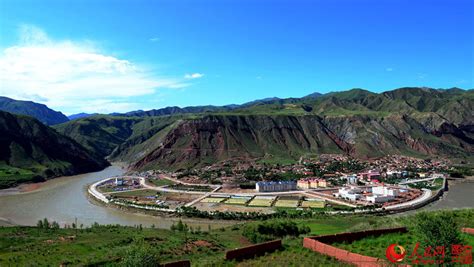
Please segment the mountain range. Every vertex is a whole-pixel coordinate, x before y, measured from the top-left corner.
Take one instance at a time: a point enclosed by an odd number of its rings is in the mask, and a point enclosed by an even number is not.
[[[22,101],[0,96],[0,110],[12,113],[26,115],[36,118],[46,125],[53,125],[63,123],[69,120],[65,115],[60,112],[52,110],[45,105],[29,101]]]
[[[89,115],[52,126],[51,131],[72,141],[86,151],[90,158],[126,162],[131,169],[142,170],[155,168],[178,169],[200,166],[230,159],[253,160],[276,163],[294,162],[302,156],[312,157],[322,153],[339,153],[361,158],[372,158],[392,154],[401,154],[424,158],[440,157],[451,159],[456,162],[474,163],[474,91],[460,89],[400,88],[382,93],[375,93],[361,89],[323,94],[316,93],[300,98],[267,98],[239,105],[184,107],[170,107],[146,111],[135,111],[121,114]]]
[[[38,181],[43,181],[47,178],[66,175],[71,175],[75,174],[100,170],[109,165],[109,163],[101,157],[98,157],[70,138],[60,134],[53,129],[45,125],[36,119],[28,116],[11,114],[11,113],[0,111],[0,188],[11,187],[23,182]]]

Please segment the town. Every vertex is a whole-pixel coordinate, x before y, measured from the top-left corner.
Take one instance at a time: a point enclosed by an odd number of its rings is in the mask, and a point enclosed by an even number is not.
[[[140,173],[131,173],[127,176],[110,178],[97,182],[89,188],[89,193],[97,199],[109,204],[141,209],[165,212],[178,212],[184,208],[191,208],[210,213],[214,212],[271,214],[277,211],[290,209],[323,212],[397,212],[417,208],[437,199],[446,187],[446,178],[450,171],[449,162],[442,160],[424,160],[402,156],[390,156],[370,161],[362,161],[339,155],[322,155],[316,160],[301,158],[297,164],[284,165],[252,162],[224,162],[199,169],[192,169],[173,172],[158,170],[152,170]]]

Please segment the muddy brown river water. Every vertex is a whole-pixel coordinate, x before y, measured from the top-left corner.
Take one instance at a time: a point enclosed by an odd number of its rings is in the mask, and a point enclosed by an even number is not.
[[[102,206],[91,203],[87,195],[86,189],[88,185],[96,181],[109,177],[122,174],[123,170],[115,165],[98,172],[66,177],[62,177],[50,180],[42,184],[40,188],[31,192],[22,193],[15,189],[4,190],[0,191],[0,225],[35,225],[38,220],[46,217],[50,220],[54,220],[62,224],[71,224],[77,218],[79,224],[90,225],[97,221],[100,224],[142,225],[147,226],[154,225],[159,228],[168,228],[179,219],[175,218],[161,217],[129,212]],[[208,229],[209,225],[213,228],[217,228],[236,223],[229,221],[183,219],[188,225],[204,229]]]
[[[103,170],[103,171],[53,179],[41,184],[40,188],[31,192],[21,193],[16,189],[0,190],[0,225],[35,225],[39,219],[46,218],[57,221],[61,224],[71,224],[77,218],[79,224],[89,225],[95,222],[102,224],[142,225],[149,226],[153,224],[160,228],[168,228],[179,219],[174,218],[153,216],[125,211],[93,204],[88,198],[86,190],[88,184],[109,177],[122,174],[123,170],[115,165]],[[421,209],[422,210],[454,209],[459,208],[474,208],[474,181],[450,183],[449,191],[439,200]],[[236,223],[229,221],[204,220],[186,219],[185,222],[194,227],[209,228],[216,228]]]

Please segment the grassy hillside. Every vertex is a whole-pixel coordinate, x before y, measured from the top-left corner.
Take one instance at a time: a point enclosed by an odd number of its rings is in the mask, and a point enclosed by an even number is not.
[[[0,97],[0,110],[16,114],[19,114],[31,116],[37,119],[43,123],[49,125],[53,125],[61,123],[68,121],[68,119],[65,115],[60,112],[55,111],[49,108],[45,105],[36,103],[29,101],[21,101],[8,98],[4,97]]]
[[[425,88],[402,88],[378,94],[361,89],[297,98],[280,99],[276,98],[263,99],[236,106],[215,107],[209,106],[182,108],[175,107],[147,112],[135,112],[122,116],[96,116],[69,122],[56,126],[57,130],[74,139],[97,155],[115,160],[128,162],[138,169],[159,168],[183,168],[211,163],[235,157],[254,158],[269,162],[291,162],[306,154],[342,153],[361,158],[379,157],[388,154],[400,154],[421,157],[448,157],[456,160],[473,161],[474,150],[474,92],[457,89],[441,90]]]
[[[90,228],[67,229],[47,230],[31,227],[0,227],[0,266],[16,265],[57,266],[62,264],[96,266],[101,265],[116,266],[126,261],[131,253],[135,255],[145,252],[147,256],[152,256],[160,262],[166,262],[186,259],[191,260],[192,266],[266,266],[270,265],[279,266],[345,266],[335,260],[311,251],[302,247],[303,236],[283,238],[284,249],[264,256],[238,262],[224,260],[224,254],[226,250],[245,246],[250,244],[244,230],[252,225],[258,225],[262,222],[250,222],[243,225],[237,225],[209,232],[205,229],[194,229],[190,232],[164,230],[149,228],[114,226],[100,226],[96,225]],[[291,220],[299,227],[307,226],[311,229],[307,235],[333,234],[341,232],[404,226],[411,228],[413,223],[413,216],[403,217],[354,216],[323,216],[311,219],[295,219]],[[460,227],[474,227],[474,214],[472,210],[450,211]],[[373,247],[371,253],[378,252],[382,253],[373,256],[384,258],[385,243],[378,242],[374,243],[369,238],[365,244]],[[270,220],[265,223],[269,224],[280,221]],[[352,248],[359,249],[357,242]],[[365,254],[370,250],[364,250]]]
[[[80,145],[71,139],[61,135],[52,129],[33,118],[25,116],[15,115],[5,112],[0,111],[0,188],[10,187],[22,182],[30,182],[42,181],[50,177],[60,176],[100,170],[109,164],[101,157],[96,157]]]

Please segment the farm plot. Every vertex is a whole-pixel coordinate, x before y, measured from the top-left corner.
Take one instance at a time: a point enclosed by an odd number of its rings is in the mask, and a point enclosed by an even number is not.
[[[277,207],[283,207],[294,208],[298,207],[299,201],[300,200],[278,199],[274,206]]]
[[[226,198],[218,197],[207,197],[200,201],[202,202],[205,203],[218,203],[222,202],[227,199]]]
[[[325,206],[325,201],[317,200],[306,200],[302,202],[301,205],[302,208],[324,208]]]
[[[273,203],[276,198],[277,197],[262,197],[256,196],[248,205],[248,206],[263,207],[268,207],[272,206]]]
[[[228,199],[223,203],[227,204],[236,205],[244,205],[252,198],[250,197],[232,197]]]

